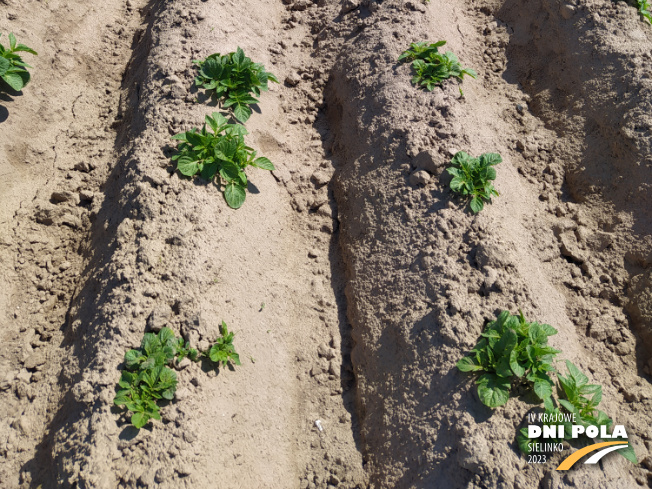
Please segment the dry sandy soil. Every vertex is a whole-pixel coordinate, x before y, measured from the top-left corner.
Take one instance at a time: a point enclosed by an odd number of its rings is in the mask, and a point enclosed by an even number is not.
[[[29,58],[34,80],[20,93],[0,92],[0,458],[0,487],[5,488],[505,488],[636,488],[652,481],[652,387],[652,30],[627,3],[607,0],[343,0],[70,0],[0,0],[0,32],[11,32],[40,54]],[[472,378],[457,371],[454,363],[474,345],[484,325],[503,309],[520,310],[530,319],[548,323],[560,331],[550,341],[605,390],[601,408],[626,427],[640,463],[636,466],[614,453],[599,464],[556,473],[559,454],[546,464],[528,464],[515,443],[515,433],[534,404],[524,395],[493,411],[479,402]],[[181,178],[171,162],[173,134],[199,126],[214,108],[193,87],[193,60],[239,47],[283,81],[271,87],[248,122],[247,142],[277,165],[273,173],[253,169],[246,204],[237,212],[227,207],[216,185]],[[203,349],[216,337],[222,319],[233,329],[243,366],[215,371],[194,363],[180,370],[176,399],[162,408],[162,419],[137,432],[112,402],[125,350],[139,346],[143,333],[165,325]],[[463,82],[464,97],[454,80],[428,93],[411,86],[410,65],[395,62],[411,41],[442,39],[479,78]],[[501,195],[476,216],[449,189],[445,167],[456,151],[501,153],[496,186]]]

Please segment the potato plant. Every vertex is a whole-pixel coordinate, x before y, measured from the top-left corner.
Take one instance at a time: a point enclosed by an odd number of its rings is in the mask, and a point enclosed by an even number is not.
[[[451,161],[451,165],[446,171],[454,177],[450,183],[450,188],[454,191],[470,199],[470,208],[475,213],[480,212],[484,207],[484,201],[490,201],[492,196],[498,196],[499,194],[495,189],[491,182],[496,179],[496,169],[493,167],[503,161],[499,154],[491,153],[486,153],[477,158],[472,157],[463,151],[456,153]]]
[[[209,56],[204,60],[193,60],[198,67],[199,72],[195,79],[196,85],[212,92],[212,96],[218,101],[222,102],[222,108],[231,108],[236,119],[244,123],[248,120],[252,112],[250,105],[259,103],[252,95],[260,96],[261,91],[268,91],[268,81],[279,83],[276,77],[265,70],[262,64],[253,62],[250,58],[246,57],[239,46],[236,51],[223,55],[216,53]]]
[[[27,69],[32,67],[23,61],[22,57],[15,53],[26,52],[37,56],[37,52],[23,44],[18,44],[13,32],[8,35],[9,43],[8,49],[0,43],[0,78],[10,87],[16,91],[20,91],[30,80],[30,74]]]
[[[429,44],[426,42],[411,43],[409,49],[403,52],[398,59],[399,63],[402,62],[412,61],[412,66],[414,73],[412,83],[423,87],[429,91],[433,90],[435,86],[440,85],[446,79],[453,77],[463,80],[465,74],[475,79],[478,75],[474,70],[462,68],[456,55],[453,52],[439,53],[438,48],[446,44],[446,41],[437,41],[439,42]]]
[[[219,368],[220,364],[225,366],[230,363],[240,365],[239,357],[233,345],[234,333],[228,332],[227,325],[222,321],[221,336],[209,350],[200,354],[196,349],[192,348],[181,338],[176,337],[170,328],[162,328],[159,333],[145,333],[140,348],[127,351],[124,358],[124,370],[119,381],[114,400],[114,404],[132,413],[130,421],[135,428],[140,429],[152,419],[160,419],[159,407],[157,403],[160,400],[174,400],[177,384],[176,372],[169,367],[175,359],[180,360],[186,357],[195,362],[203,357],[214,363]]]
[[[602,386],[588,383],[588,377],[584,374],[571,362],[566,359],[567,377],[557,373],[558,387],[557,386],[558,400],[544,409],[548,419],[556,419],[561,420],[554,423],[545,423],[551,425],[564,425],[564,439],[546,439],[552,443],[559,443],[565,440],[571,440],[572,424],[580,425],[586,427],[591,426],[606,427],[607,432],[610,432],[613,421],[607,414],[597,408],[602,399]],[[519,430],[517,441],[522,452],[526,454],[530,453],[529,444],[532,440],[528,439],[528,430],[526,426]],[[635,452],[631,445],[626,448],[617,452],[634,464],[638,463]],[[560,421],[568,418],[560,416],[564,414],[575,415],[575,423],[569,421]],[[594,442],[584,435],[585,440],[579,440],[587,445]]]
[[[648,23],[652,24],[652,5],[650,0],[634,0],[639,13]]]
[[[234,209],[240,208],[245,200],[248,180],[244,170],[249,166],[271,171],[275,169],[271,161],[264,157],[257,157],[256,151],[245,145],[244,136],[249,133],[241,124],[229,124],[224,116],[216,112],[210,116],[206,116],[206,122],[201,130],[194,128],[189,131],[175,135],[172,139],[181,141],[172,160],[177,162],[177,170],[184,175],[191,177],[198,174],[207,181],[211,181],[217,176],[224,186],[223,193],[227,204]]]
[[[548,337],[557,333],[556,329],[547,324],[527,323],[522,313],[513,316],[507,311],[503,311],[496,320],[488,324],[480,339],[469,355],[458,361],[457,368],[464,372],[483,372],[476,380],[480,400],[489,407],[494,408],[505,404],[509,399],[513,382],[519,379],[523,379],[532,386],[535,393],[548,407],[552,407],[551,400],[553,383],[548,372],[555,372],[551,362],[560,351],[548,346]]]

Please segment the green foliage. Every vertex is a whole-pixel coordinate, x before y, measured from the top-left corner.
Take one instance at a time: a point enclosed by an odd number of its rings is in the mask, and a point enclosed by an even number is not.
[[[236,209],[242,206],[246,198],[247,177],[245,173],[245,167],[252,166],[271,171],[275,169],[270,160],[264,157],[256,157],[256,151],[245,145],[244,136],[248,133],[244,126],[237,124],[227,124],[227,118],[216,112],[210,116],[206,116],[206,121],[201,130],[196,129],[175,135],[172,139],[181,141],[177,149],[178,153],[171,158],[177,161],[177,168],[181,174],[191,177],[199,173],[206,181],[212,181],[217,174],[224,185],[224,197],[229,206]]]
[[[613,421],[607,414],[597,408],[602,399],[602,386],[594,384],[588,384],[588,377],[584,374],[571,362],[566,359],[566,365],[568,372],[567,377],[557,373],[558,384],[557,391],[559,397],[556,404],[552,399],[552,404],[546,405],[545,414],[554,417],[549,419],[564,419],[559,415],[566,414],[575,414],[575,423],[568,421],[561,421],[554,423],[545,423],[549,425],[564,425],[564,439],[571,440],[572,424],[580,425],[586,428],[589,426],[606,427],[607,432],[610,432]],[[530,441],[527,437],[527,427],[523,427],[518,431],[517,440],[522,453],[529,453],[527,445]],[[627,448],[618,451],[621,455],[634,464],[638,463],[634,450],[630,443]],[[547,439],[546,441],[554,443],[564,441]],[[584,435],[584,445],[588,444],[588,438]],[[610,438],[609,441],[617,441],[618,439]]]
[[[652,24],[652,5],[650,0],[635,0],[636,7],[638,8],[639,13],[648,23]]]
[[[122,373],[114,401],[117,406],[123,406],[132,413],[131,422],[136,428],[140,429],[152,419],[160,419],[159,408],[156,401],[162,399],[173,400],[177,382],[176,373],[167,366],[177,354],[179,346],[183,347],[183,340],[175,337],[174,333],[168,328],[162,328],[158,335],[153,333],[146,333],[143,338],[140,349],[127,351],[124,358],[126,370]]]
[[[498,164],[503,161],[499,154],[491,153],[486,153],[477,158],[472,157],[463,151],[456,153],[451,162],[451,166],[446,171],[454,177],[450,183],[450,188],[454,191],[462,195],[470,198],[470,205],[471,209],[474,213],[478,213],[483,209],[485,201],[490,201],[492,196],[497,196],[499,195],[491,182],[496,179],[496,172],[494,165]]]
[[[198,67],[199,71],[195,81],[196,85],[212,92],[213,97],[222,102],[224,108],[231,108],[235,117],[242,122],[246,122],[252,113],[250,106],[259,102],[251,94],[259,96],[261,91],[268,91],[268,81],[278,83],[277,79],[273,74],[266,72],[262,64],[253,62],[250,58],[246,57],[242,49],[238,46],[237,51],[224,55],[217,53],[210,55],[204,60],[197,60],[193,61]]]
[[[214,345],[205,354],[212,362],[225,366],[230,362],[236,365],[241,365],[238,353],[236,353],[233,345],[234,333],[229,331],[225,322],[223,321],[220,329],[221,337],[217,339]]]
[[[10,33],[8,37],[9,39],[9,47],[5,48],[0,42],[0,78],[10,86],[14,91],[20,91],[30,81],[30,74],[27,70],[30,66],[24,62],[21,56],[15,53],[22,52],[26,52],[31,54],[38,55],[35,51],[23,44],[18,44],[13,33]]]
[[[177,338],[171,330],[165,327],[158,334],[145,333],[140,348],[127,351],[124,358],[125,368],[118,383],[114,400],[114,404],[132,412],[131,424],[139,430],[152,419],[160,419],[158,400],[172,400],[176,391],[177,381],[176,373],[168,367],[176,357],[177,361],[186,357],[195,362],[199,360],[199,352],[181,338]],[[201,355],[216,363],[226,365],[230,362],[236,365],[241,365],[238,355],[235,351],[233,344],[234,333],[228,331],[226,324],[222,321],[221,336],[210,349]]]
[[[553,382],[550,378],[548,372],[553,372],[552,362],[558,351],[547,345],[548,337],[557,333],[556,329],[547,324],[527,323],[522,313],[517,316],[503,310],[495,321],[489,323],[470,355],[457,361],[457,369],[466,372],[483,372],[476,381],[480,399],[486,405],[493,408],[503,405],[509,400],[512,381],[516,378],[522,378],[532,385],[535,393],[548,406],[552,406],[551,399]]]
[[[474,70],[462,68],[456,55],[450,51],[443,53],[439,53],[438,48],[446,44],[446,41],[439,41],[436,43],[429,44],[425,42],[410,43],[410,48],[401,54],[398,59],[399,62],[403,62],[412,61],[412,67],[415,73],[412,79],[412,83],[425,87],[428,91],[432,91],[436,85],[451,77],[455,77],[461,80],[467,75],[476,78],[477,74]]]

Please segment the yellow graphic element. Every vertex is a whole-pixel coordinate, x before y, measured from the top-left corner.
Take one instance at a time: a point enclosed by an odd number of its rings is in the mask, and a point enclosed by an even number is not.
[[[617,441],[614,442],[603,442],[590,445],[579,450],[573,453],[566,458],[566,459],[555,469],[559,471],[568,470],[580,459],[587,454],[596,450],[606,447],[616,445],[627,445],[629,442]]]

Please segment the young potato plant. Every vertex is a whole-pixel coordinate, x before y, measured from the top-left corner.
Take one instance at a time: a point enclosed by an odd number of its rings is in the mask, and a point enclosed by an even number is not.
[[[493,167],[503,161],[499,154],[491,153],[486,153],[477,158],[472,157],[463,151],[456,153],[451,161],[451,165],[446,171],[454,177],[450,183],[450,188],[454,191],[470,199],[470,207],[474,214],[483,210],[485,201],[491,201],[491,196],[500,196],[491,182],[496,179],[496,169]]]
[[[402,53],[398,58],[398,62],[412,61],[412,67],[415,73],[411,83],[425,87],[428,91],[432,91],[435,86],[439,85],[448,78],[455,77],[461,80],[467,75],[475,79],[478,75],[474,70],[462,68],[456,55],[450,51],[443,53],[439,53],[438,48],[446,44],[446,41],[440,41],[430,44],[423,42],[411,43],[410,48]]]
[[[241,365],[233,344],[234,333],[228,331],[226,323],[222,322],[221,336],[210,349],[201,354],[181,338],[177,338],[169,327],[162,328],[158,334],[145,333],[140,348],[127,351],[124,358],[125,369],[121,376],[113,403],[133,413],[130,420],[135,428],[140,429],[152,419],[160,419],[159,407],[157,403],[160,399],[172,400],[176,391],[177,383],[176,373],[168,367],[174,359],[178,361],[186,357],[195,362],[199,361],[201,356],[205,357],[216,363]]]
[[[122,373],[114,402],[118,406],[124,406],[127,410],[132,412],[131,421],[132,425],[139,429],[146,425],[150,419],[160,419],[159,408],[156,402],[161,399],[173,400],[177,382],[176,373],[167,366],[173,359],[177,353],[177,348],[183,344],[183,340],[175,337],[174,333],[168,328],[163,328],[157,335],[153,333],[146,333],[143,338],[140,349],[127,351],[125,355],[125,366],[126,370]]]
[[[256,151],[245,145],[244,136],[249,133],[241,124],[229,124],[224,116],[216,112],[210,116],[206,116],[206,122],[201,130],[196,129],[175,135],[172,139],[181,141],[172,160],[177,162],[177,170],[184,175],[191,177],[199,173],[206,181],[212,181],[217,175],[224,186],[223,194],[228,205],[234,209],[241,208],[246,198],[247,177],[245,173],[246,167],[251,166],[270,171],[275,169],[270,160],[264,157],[257,157]]]
[[[221,365],[226,366],[231,362],[236,365],[241,365],[238,353],[236,353],[233,343],[234,336],[234,332],[229,332],[226,324],[223,320],[220,329],[221,337],[217,339],[215,343],[204,355],[219,366]]]
[[[652,24],[652,3],[648,0],[635,0],[636,5],[638,9],[639,13],[648,23]]]
[[[564,440],[571,440],[572,424],[580,425],[586,427],[590,426],[605,427],[609,433],[614,422],[607,414],[597,408],[602,399],[602,386],[594,384],[588,384],[588,377],[584,374],[571,362],[566,360],[568,375],[565,377],[557,373],[558,386],[557,393],[559,397],[556,402],[552,399],[552,405],[546,406],[545,413],[549,419],[563,419],[562,414],[575,414],[575,423],[568,421],[561,421],[549,424],[564,425]],[[528,445],[531,441],[528,437],[527,427],[523,427],[518,431],[517,440],[522,453],[530,453]],[[631,443],[627,448],[617,451],[623,456],[634,464],[638,462]],[[582,442],[587,445],[595,442],[584,435]],[[547,439],[551,443],[564,441]],[[608,441],[616,441],[617,437]]]
[[[554,357],[559,351],[547,345],[548,337],[557,333],[556,329],[547,324],[527,323],[521,311],[518,316],[512,315],[507,311],[502,311],[496,320],[488,324],[480,339],[468,356],[464,357],[457,362],[457,368],[464,372],[483,372],[476,381],[480,400],[489,407],[495,408],[505,404],[509,399],[513,380],[522,379],[533,385],[534,392],[548,407],[552,408],[552,390],[553,382],[548,373],[554,371],[552,364]]]
[[[248,120],[252,112],[250,105],[258,103],[258,100],[250,94],[260,96],[261,91],[268,91],[268,81],[279,83],[277,79],[273,74],[266,72],[262,64],[253,62],[250,58],[246,57],[239,46],[236,51],[225,55],[217,53],[210,55],[204,60],[194,60],[193,63],[197,64],[199,71],[194,83],[199,87],[212,91],[212,96],[217,100],[222,102],[222,108],[231,108],[236,119],[244,123]]]
[[[21,56],[15,53],[26,52],[37,56],[37,52],[23,44],[18,44],[13,33],[10,33],[8,37],[9,41],[9,47],[7,48],[0,43],[0,78],[15,91],[20,91],[30,81],[30,74],[27,70],[30,66],[24,62]]]

